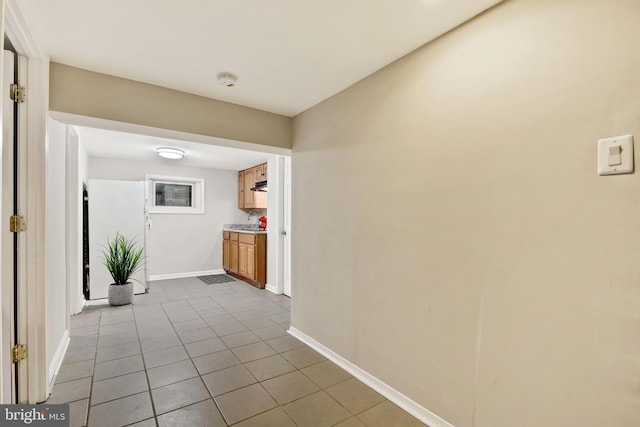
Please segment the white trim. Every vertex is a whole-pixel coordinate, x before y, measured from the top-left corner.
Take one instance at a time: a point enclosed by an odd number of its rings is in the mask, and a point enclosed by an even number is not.
[[[146,211],[150,214],[205,214],[205,178],[179,177],[147,174],[145,178],[146,188]],[[192,190],[192,197],[191,206],[184,207],[174,206],[162,206],[156,205],[155,194],[156,188],[156,184],[166,184],[189,185]]]
[[[18,133],[23,136],[19,144],[20,155],[19,176],[19,214],[24,216],[29,232],[19,235],[19,284],[19,337],[29,350],[29,356],[25,363],[20,364],[20,393],[15,403],[35,403],[44,401],[47,397],[46,332],[46,293],[45,276],[46,254],[45,238],[46,144],[46,125],[49,100],[49,59],[39,47],[19,6],[19,0],[4,0],[3,29],[20,55],[25,55],[29,59],[21,59],[22,63],[20,69],[29,73],[26,79],[27,102],[19,106],[22,110]]]
[[[351,362],[297,329],[291,326],[288,330],[289,334],[300,340],[327,358],[376,391],[421,421],[432,427],[454,427],[454,425],[448,422],[429,410],[421,406],[414,401]]]
[[[45,282],[46,250],[45,224],[46,216],[46,138],[49,80],[49,60],[29,58],[28,65],[26,119],[22,121],[20,130],[26,133],[26,149],[21,158],[20,197],[23,201],[18,211],[24,215],[29,232],[19,237],[27,247],[18,255],[23,281],[18,287],[24,291],[24,297],[20,303],[21,316],[26,316],[26,323],[22,321],[23,326],[27,326],[24,336],[29,350],[29,356],[20,373],[23,379],[20,392],[21,403],[33,403],[43,402],[47,397],[46,328],[46,286]],[[22,392],[28,387],[28,399]]]
[[[276,289],[272,293],[278,294],[282,294],[284,289],[282,261],[283,259],[283,247],[284,237],[281,233],[283,230],[283,173],[284,156],[269,156],[268,161],[268,173],[269,190],[267,204],[267,210],[269,219],[267,227],[267,282]]]
[[[150,281],[162,280],[173,279],[194,277],[212,275],[222,274],[226,274],[226,271],[222,269],[218,269],[216,270],[212,270],[192,272],[174,273],[168,274],[154,275],[150,275],[149,278]]]
[[[57,376],[70,342],[70,338],[68,329],[64,333],[58,346],[55,354],[49,367],[48,384],[48,394],[52,390]]]
[[[36,41],[29,27],[19,6],[19,0],[5,0],[5,24],[4,31],[18,53],[26,56],[30,58],[43,58],[46,56]]]
[[[82,228],[83,224],[83,205],[82,180],[79,174],[79,143],[77,135],[73,127],[65,124],[59,124],[65,128],[66,166],[66,187],[67,191],[66,220],[67,231],[66,235],[67,265],[67,291],[69,314],[79,314],[82,310],[84,301],[83,290],[83,277],[84,273]],[[50,117],[51,122],[59,123]]]
[[[268,284],[268,282],[265,286],[265,288],[266,290],[275,294],[281,294],[281,292],[278,292],[278,287],[274,285]]]
[[[28,60],[22,59],[21,69],[29,74],[26,79],[27,102],[19,107],[23,110],[19,124],[19,133],[23,138],[19,143],[20,156],[19,175],[19,214],[24,215],[29,232],[19,235],[19,283],[19,340],[29,348],[29,357],[19,368],[21,381],[20,386],[20,393],[15,403],[35,403],[44,401],[47,396],[46,335],[45,269],[46,261],[45,232],[46,144],[46,114],[48,109],[49,79],[49,60],[39,47],[21,11],[17,0],[4,0],[3,29],[20,55],[26,55]]]
[[[3,285],[0,291],[0,298],[2,302],[0,325],[3,329],[0,333],[0,348],[7,349],[13,346],[13,285],[13,255],[13,235],[6,226],[1,228],[0,235],[1,258],[0,263],[0,281]],[[1,218],[0,224],[6,224],[12,212],[13,191],[6,191],[11,187],[9,183],[13,173],[13,144],[4,144],[1,148],[2,153],[1,180],[5,180],[2,187]],[[11,404],[13,397],[13,371],[8,352],[2,351],[0,355],[0,404]],[[9,87],[8,83],[11,79],[14,57],[13,53],[3,52],[1,68],[3,84],[0,90],[3,94],[3,99],[0,103],[0,107],[2,111],[3,133],[8,131],[9,127],[4,127],[5,120],[13,123],[13,118],[5,117],[7,110],[11,109],[5,90]]]
[[[292,157],[285,157],[283,160],[283,168],[282,181],[283,183],[282,194],[283,218],[282,227],[284,234],[282,237],[282,260],[281,264],[282,272],[282,293],[287,296],[292,297],[292,274],[291,270],[292,252],[292,233],[291,229],[292,199]]]

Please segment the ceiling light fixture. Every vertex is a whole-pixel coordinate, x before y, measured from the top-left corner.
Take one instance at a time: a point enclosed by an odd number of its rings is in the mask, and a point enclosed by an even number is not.
[[[228,87],[234,87],[237,80],[236,76],[230,73],[229,73],[224,72],[217,75],[218,81],[221,85]]]
[[[164,158],[171,159],[180,159],[184,157],[184,151],[179,149],[167,147],[159,147],[161,148],[157,148],[157,154],[162,157]]]

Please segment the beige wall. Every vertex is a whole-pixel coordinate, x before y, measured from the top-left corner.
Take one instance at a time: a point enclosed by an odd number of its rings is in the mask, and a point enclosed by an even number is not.
[[[640,182],[637,174],[600,177],[596,174],[596,140],[631,132],[640,141],[640,2],[628,0],[510,0],[295,118],[293,156],[293,236],[294,240],[292,325],[348,359],[458,427],[595,426],[634,427],[640,425]]]
[[[50,110],[116,121],[198,134],[283,148],[291,148],[291,121],[289,117],[156,86],[72,67],[52,62],[50,66]]]

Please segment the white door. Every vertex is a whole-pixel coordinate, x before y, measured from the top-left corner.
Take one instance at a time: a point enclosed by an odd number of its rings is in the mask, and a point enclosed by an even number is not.
[[[135,240],[140,246],[144,246],[145,236],[144,181],[123,181],[90,179],[88,191],[89,206],[90,288],[90,300],[108,298],[108,285],[114,282],[104,264],[103,252],[108,240],[113,240],[117,233],[129,239]],[[145,267],[133,275],[134,290],[136,294],[145,293],[146,277]]]
[[[284,162],[284,294],[291,297],[291,218],[291,197],[292,193],[291,188],[291,157],[285,157]]]
[[[32,318],[27,309],[29,302],[27,298],[27,232],[10,233],[8,225],[10,216],[15,215],[25,218],[27,209],[26,185],[27,177],[25,171],[27,167],[26,143],[27,139],[26,99],[16,103],[10,100],[9,85],[15,82],[26,88],[27,72],[27,58],[6,50],[3,53],[2,96],[2,154],[1,179],[2,183],[1,204],[1,221],[2,225],[0,250],[1,316],[0,325],[1,331],[0,336],[2,352],[0,356],[0,403],[28,403],[30,380],[27,364],[31,362],[37,363],[39,354],[33,351],[31,359],[16,363],[11,363],[9,349],[18,343],[29,347],[28,337],[39,343],[37,333],[28,334],[27,320]],[[16,68],[18,72],[16,77],[14,73]],[[32,389],[37,390],[37,383]]]
[[[0,404],[8,404],[12,402],[12,372],[8,349],[12,347],[13,287],[14,280],[13,265],[13,235],[3,226],[2,231],[2,243],[0,247],[0,254],[2,261],[0,269],[0,275],[2,286],[1,294],[0,343],[0,348],[8,350],[0,352]],[[3,130],[0,169],[0,179],[2,191],[2,224],[6,224],[13,211],[13,146],[14,124],[13,103],[7,94],[2,101],[2,126]],[[14,53],[5,50],[3,54],[3,71],[2,82],[4,95],[10,84],[14,82]]]

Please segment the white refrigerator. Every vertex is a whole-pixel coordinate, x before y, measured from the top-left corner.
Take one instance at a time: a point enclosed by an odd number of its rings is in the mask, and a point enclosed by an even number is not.
[[[113,281],[104,263],[103,252],[106,248],[108,239],[113,240],[117,233],[136,241],[140,248],[145,246],[145,186],[144,181],[128,181],[91,179],[88,186],[89,202],[89,222],[90,300],[108,298],[108,287]],[[134,290],[135,294],[145,293],[146,284],[146,260],[145,266],[133,275]]]

